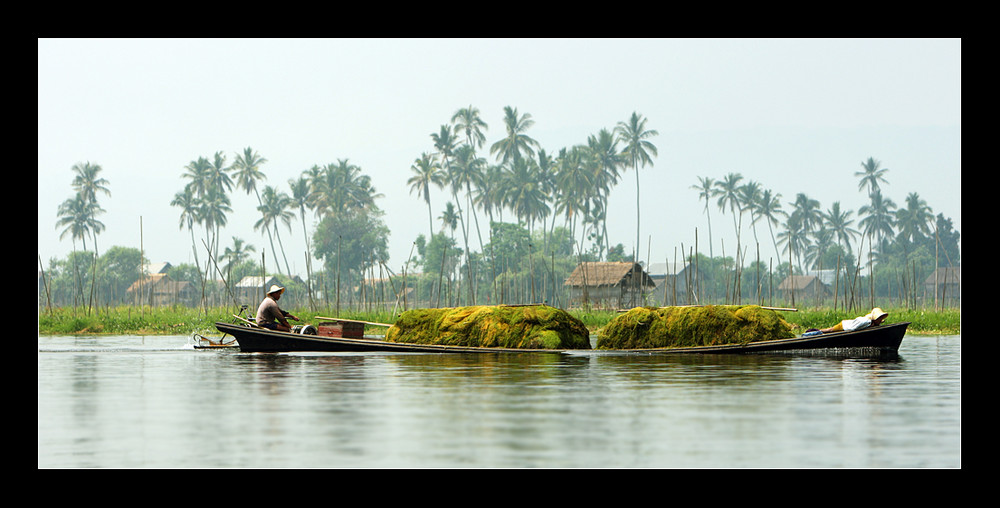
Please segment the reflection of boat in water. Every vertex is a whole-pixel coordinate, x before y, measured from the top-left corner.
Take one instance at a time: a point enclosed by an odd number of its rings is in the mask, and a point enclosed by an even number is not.
[[[273,331],[276,333],[297,336],[319,335],[328,337],[362,339],[366,324],[388,327],[392,325],[387,324],[338,318],[316,317],[322,321],[317,328],[310,324],[293,326],[290,332]],[[249,317],[233,315],[235,319],[234,324],[216,323],[217,328],[224,333],[222,338],[216,340],[196,333],[193,338],[195,349],[239,348],[238,335],[222,329],[218,325],[226,325],[240,331],[249,330],[272,331],[259,326]],[[234,337],[228,341],[225,338],[228,333]],[[245,305],[241,311],[247,310]]]
[[[495,348],[401,343],[362,337],[356,333],[351,336],[312,335],[308,334],[276,331],[220,322],[215,325],[222,332],[234,336],[242,352],[283,352],[306,351],[341,352],[402,352],[425,353],[622,353],[643,354],[747,354],[780,353],[880,357],[896,355],[909,322],[882,325],[851,332],[836,332],[810,336],[727,345],[623,350],[531,349]]]

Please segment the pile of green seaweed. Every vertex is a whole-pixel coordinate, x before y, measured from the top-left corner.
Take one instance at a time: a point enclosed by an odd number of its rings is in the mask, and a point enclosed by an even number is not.
[[[737,306],[723,305],[707,305],[679,307],[636,307],[616,317],[599,331],[596,349],[640,349],[735,344],[745,344],[750,342],[794,337],[792,327],[777,312],[754,305]]]
[[[490,347],[528,349],[590,349],[589,332],[583,323],[563,310],[545,305],[524,306],[473,306],[450,308],[415,309],[403,312],[386,333],[385,341],[420,344],[456,345],[470,347]]]

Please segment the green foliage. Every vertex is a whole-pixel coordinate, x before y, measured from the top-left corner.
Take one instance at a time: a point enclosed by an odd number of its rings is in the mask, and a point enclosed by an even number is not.
[[[774,311],[755,306],[726,306],[709,305],[694,307],[638,307],[618,316],[599,332],[597,349],[636,349],[734,344],[744,344],[748,342],[792,337],[791,326]]]
[[[436,282],[436,277],[442,273],[446,276],[454,273],[459,266],[463,255],[463,250],[457,246],[454,239],[442,233],[437,233],[428,244],[421,234],[418,240],[418,253],[421,257],[421,263],[424,274],[434,275]]]
[[[129,334],[142,335],[188,334],[193,332],[214,333],[214,321],[230,321],[230,309],[218,309],[207,313],[181,306],[143,307],[122,306],[96,310],[90,313],[81,308],[57,308],[50,312],[46,310],[38,314],[38,335],[125,335]]]
[[[209,334],[217,333],[214,327],[214,321],[230,321],[234,308],[211,308],[206,312],[200,308],[172,307],[148,307],[121,306],[96,308],[89,315],[85,308],[57,307],[50,312],[47,308],[40,308],[38,316],[38,335],[73,335],[92,334],[115,335],[126,334],[143,335],[204,333]],[[886,323],[911,322],[907,333],[947,335],[961,334],[961,310],[956,308],[939,310],[913,310],[882,307],[890,313]],[[825,328],[842,320],[862,315],[867,311],[834,311],[830,309],[804,309],[797,312],[782,312],[781,317],[793,326],[793,331],[798,334],[809,328]],[[397,317],[392,311],[342,310],[339,314],[330,309],[310,311],[297,306],[289,306],[289,310],[305,323],[317,324],[317,316],[334,317],[389,324],[395,323]],[[567,312],[572,318],[580,322],[589,330],[599,330],[623,315],[613,311],[573,310]],[[365,334],[386,334],[387,327],[367,326]]]
[[[476,306],[436,309],[417,309],[404,312],[386,334],[386,341],[422,344],[455,345],[477,347],[496,347],[526,349],[590,349],[589,332],[582,322],[563,310],[543,305],[527,306]]]
[[[317,258],[324,259],[324,264],[327,271],[334,274],[338,268],[344,273],[360,274],[363,267],[375,260],[384,260],[388,258],[387,248],[389,232],[382,219],[383,213],[376,208],[350,208],[333,215],[325,216],[317,227],[313,235],[312,252]]]
[[[484,253],[488,263],[492,262],[500,272],[500,267],[505,267],[510,270],[518,271],[527,270],[527,258],[529,254],[529,245],[533,243],[528,230],[517,224],[497,222],[491,222],[491,242],[484,247]]]

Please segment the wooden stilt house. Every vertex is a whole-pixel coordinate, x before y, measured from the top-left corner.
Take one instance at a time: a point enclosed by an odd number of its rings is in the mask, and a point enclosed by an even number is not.
[[[924,280],[924,290],[930,303],[941,305],[960,305],[961,289],[961,267],[939,267]]]

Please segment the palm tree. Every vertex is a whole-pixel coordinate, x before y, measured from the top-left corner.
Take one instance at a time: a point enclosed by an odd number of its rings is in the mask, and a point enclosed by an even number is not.
[[[472,194],[471,187],[481,176],[485,161],[476,156],[476,149],[481,148],[485,143],[486,138],[484,132],[489,126],[482,120],[478,108],[471,106],[460,108],[451,118],[456,134],[464,134],[469,153],[464,156],[456,152],[456,157],[463,157],[465,161],[463,173],[463,179],[466,183],[466,188],[468,208],[473,217],[481,249],[483,245],[481,233],[475,208],[472,204]]]
[[[374,206],[374,200],[381,196],[373,187],[369,176],[362,174],[360,167],[350,163],[348,159],[339,159],[336,164],[327,164],[320,169],[311,173],[312,195],[312,203],[318,214],[327,216],[351,209],[360,209]]]
[[[233,237],[233,248],[226,247],[222,257],[225,262],[225,270],[227,274],[231,272],[232,267],[243,263],[249,259],[249,252],[255,252],[255,247],[250,244],[244,245],[244,241],[237,237]]]
[[[454,232],[457,228],[459,224],[459,216],[453,203],[449,201],[446,203],[445,208],[440,216],[438,217],[442,224],[442,232],[446,229],[450,231],[452,239],[454,239]]]
[[[290,269],[280,236],[279,221],[285,224],[291,233],[291,220],[295,215],[288,209],[292,206],[292,201],[285,193],[277,191],[273,186],[265,186],[261,195],[262,202],[258,209],[262,214],[262,218],[255,224],[254,228],[257,229],[271,225],[278,240],[282,255],[286,265],[286,274],[291,275],[292,273]],[[274,246],[272,241],[272,251],[274,254]]]
[[[888,183],[884,176],[888,169],[879,167],[881,162],[870,157],[861,163],[863,170],[855,173],[855,177],[861,177],[859,184],[859,190],[868,187],[868,194],[871,196],[880,191],[879,182]]]
[[[438,152],[442,159],[442,165],[446,172],[450,159],[458,145],[458,141],[452,128],[448,125],[441,125],[438,133],[433,133],[430,135]]]
[[[587,144],[590,155],[595,164],[595,170],[598,174],[598,179],[601,183],[598,187],[600,192],[598,196],[601,222],[602,234],[605,244],[605,248],[609,250],[610,248],[606,222],[606,207],[611,188],[617,184],[620,176],[619,169],[625,162],[624,156],[618,152],[617,141],[612,133],[606,129],[601,129],[597,135],[588,136]]]
[[[105,179],[98,176],[102,169],[100,165],[88,162],[84,164],[76,164],[71,168],[77,174],[72,183],[72,187],[81,195],[86,202],[95,205],[91,208],[90,227],[94,242],[94,267],[91,292],[91,304],[93,300],[94,287],[97,281],[96,263],[97,255],[97,235],[104,230],[104,225],[95,218],[98,214],[105,212],[97,203],[96,194],[100,192],[108,196],[112,195],[107,186],[109,182]]]
[[[762,218],[766,219],[776,256],[780,252],[778,248],[773,229],[773,225],[781,223],[779,216],[788,216],[781,208],[780,198],[782,194],[772,194],[771,190],[765,189],[762,193],[758,202],[757,213],[757,218]]]
[[[536,220],[546,217],[550,211],[547,201],[547,197],[540,185],[538,167],[533,160],[521,158],[513,161],[506,173],[506,185],[508,189],[507,198],[510,206],[515,215],[528,226],[529,234],[533,232],[533,225]]]
[[[483,130],[487,129],[488,125],[481,119],[479,110],[470,105],[469,107],[460,109],[452,116],[451,120],[455,127],[457,133],[464,134],[468,145],[474,149],[482,147],[485,142],[485,137]]]
[[[708,223],[708,229],[710,254],[710,258],[714,258],[712,239],[710,213],[710,201],[714,194],[713,186],[714,184],[714,179],[707,177],[698,177],[699,185],[692,185],[691,188],[699,191],[699,199],[704,199],[705,203],[704,209]]]
[[[322,179],[323,168],[315,163],[308,169],[303,171],[302,176],[308,183],[309,187],[309,201],[306,206],[313,210],[316,217],[317,218],[321,217],[316,207],[316,201],[318,197],[318,193],[319,185]]]
[[[228,173],[230,168],[225,165],[226,156],[220,151],[214,154],[213,161],[209,165],[209,180],[211,184],[217,186],[227,192],[232,189],[233,183]]]
[[[300,215],[306,247],[306,253],[310,252],[309,242],[309,238],[306,226],[305,216],[306,208],[311,207],[311,188],[309,180],[304,175],[296,179],[289,179],[288,183],[291,191],[291,206],[298,208]]]
[[[196,160],[193,160],[183,168],[187,171],[181,175],[182,177],[190,180],[186,186],[191,189],[196,198],[202,198],[212,186],[213,176],[213,172],[211,164],[205,157],[200,157]]]
[[[86,200],[82,194],[78,194],[60,204],[57,210],[59,217],[55,227],[66,226],[58,238],[63,239],[67,234],[71,236],[75,251],[75,239],[81,239],[83,243],[83,250],[86,251],[86,239],[94,223],[98,223],[95,218],[99,211],[103,212],[97,204]]]
[[[836,233],[822,224],[811,234],[814,240],[806,249],[805,258],[806,266],[818,269],[821,261],[825,253],[831,249],[835,244],[834,240]]]
[[[500,211],[502,206],[500,182],[501,183],[502,170],[500,166],[486,164],[475,181],[475,191],[473,197],[473,204],[486,212],[491,223],[494,222],[494,210]]]
[[[838,243],[845,246],[847,252],[851,252],[851,241],[859,234],[857,230],[851,227],[853,223],[851,216],[854,212],[850,210],[841,211],[840,202],[833,202],[832,206],[823,216],[826,226],[835,237]]]
[[[55,227],[66,226],[58,238],[63,239],[68,233],[71,237],[74,255],[76,251],[76,240],[81,239],[83,243],[83,248],[86,252],[86,239],[95,215],[95,208],[99,208],[96,203],[87,201],[83,195],[79,194],[63,202],[57,209],[59,216]],[[77,258],[73,255],[74,263],[74,268],[76,272],[77,288],[74,298],[82,298],[82,283],[75,262]]]
[[[427,238],[433,238],[433,221],[429,194],[431,183],[439,187],[437,188],[442,188],[444,184],[444,176],[433,155],[425,152],[419,158],[415,159],[414,164],[410,167],[413,174],[406,182],[410,187],[411,193],[416,192],[425,202],[428,208],[429,230],[430,236]]]
[[[880,245],[883,238],[892,236],[895,223],[894,218],[895,203],[890,199],[883,197],[880,191],[875,191],[871,196],[871,204],[863,206],[859,209],[859,216],[864,215],[859,224],[862,228],[864,235],[875,238]]]
[[[184,168],[186,172],[181,176],[190,180],[185,188],[192,191],[195,200],[203,207],[212,207],[223,206],[225,210],[216,210],[197,215],[199,220],[206,223],[205,227],[211,230],[214,226],[216,230],[212,236],[206,235],[206,239],[209,243],[210,255],[214,252],[217,260],[219,247],[218,242],[217,231],[220,224],[225,224],[224,218],[219,222],[212,222],[210,217],[213,213],[217,219],[219,214],[231,211],[228,207],[230,203],[226,193],[233,185],[226,171],[225,158],[220,151],[214,155],[214,162],[202,157],[192,161]]]
[[[96,194],[99,192],[111,197],[111,193],[107,186],[110,183],[105,179],[97,175],[103,170],[100,165],[87,162],[74,164],[71,168],[76,174],[72,183],[72,188],[88,202],[96,202]]]
[[[798,214],[802,221],[803,226],[807,232],[811,232],[821,225],[823,217],[819,207],[819,203],[817,200],[810,198],[804,193],[797,194],[795,202],[791,204],[794,206],[793,214]]]
[[[575,227],[577,219],[582,215],[586,214],[589,208],[589,194],[596,184],[594,174],[588,172],[583,162],[585,151],[582,147],[574,147],[568,150],[562,148],[556,162],[555,186],[557,190],[555,199],[556,213],[563,214],[569,227],[571,235],[575,235]]]
[[[741,174],[737,173],[729,173],[723,180],[715,182],[716,188],[714,192],[714,196],[718,197],[717,205],[721,211],[725,212],[727,207],[732,215],[734,223],[734,229],[736,233],[737,249],[737,253],[739,252],[738,248],[740,241],[740,228],[737,221],[736,209],[739,207],[739,181],[743,178]]]
[[[245,190],[248,195],[252,192],[256,195],[258,202],[258,208],[262,205],[261,197],[257,189],[258,182],[265,181],[266,177],[260,168],[267,160],[250,147],[245,147],[242,153],[237,153],[231,168],[235,182],[237,188]],[[265,231],[269,240],[273,248],[273,241],[269,227],[265,227]]]
[[[432,133],[431,137],[437,150],[437,154],[441,156],[444,184],[450,187],[454,206],[458,205],[458,220],[461,225],[467,259],[469,257],[468,238],[468,228],[464,221],[464,213],[457,195],[458,190],[465,186],[467,175],[461,172],[469,168],[467,164],[457,170],[453,168],[452,161],[457,149],[458,141],[452,128],[447,125],[441,125],[438,133]]]
[[[802,254],[808,246],[810,236],[822,223],[822,215],[819,209],[819,201],[809,198],[805,193],[799,193],[792,204],[793,210],[788,219],[787,228],[789,232],[788,238],[794,241],[788,245],[800,261],[798,265],[802,266],[801,259]]]
[[[899,237],[910,242],[913,242],[922,237],[931,233],[931,225],[934,220],[933,211],[917,193],[913,192],[906,197],[906,207],[900,209],[895,212],[896,223],[899,230]]]
[[[554,226],[556,214],[552,212],[554,208],[554,201],[553,197],[556,190],[555,176],[556,172],[556,161],[546,150],[540,149],[537,153],[537,160],[533,161],[534,169],[537,180],[538,187],[544,196],[546,203],[550,205],[543,219],[542,227],[543,253],[547,250],[549,242]],[[544,219],[549,217],[551,215],[548,231],[547,231],[544,223]]]
[[[193,192],[190,186],[185,186],[183,191],[176,193],[170,205],[180,207],[181,211],[179,223],[179,229],[183,229],[186,225],[191,236],[192,248],[196,267],[200,270],[200,263],[198,259],[196,243],[193,232],[193,224],[201,222],[200,213],[200,203],[195,197]]]
[[[232,212],[231,203],[228,197],[222,189],[211,185],[199,200],[200,210],[198,214],[206,230],[206,238],[211,252],[218,252],[218,238],[221,227],[227,224],[227,214]]]
[[[798,264],[801,268],[802,263],[801,259],[802,253],[808,245],[808,230],[804,227],[802,216],[793,212],[788,217],[785,228],[778,236],[786,246],[786,251],[798,260]],[[793,274],[789,266],[789,274]]]
[[[751,180],[739,188],[738,194],[741,207],[740,211],[741,221],[743,211],[749,211],[751,218],[751,224],[754,236],[755,242],[758,242],[757,234],[755,226],[756,221],[755,212],[759,207],[759,203],[761,196],[761,189],[760,184]]]
[[[473,217],[481,249],[483,248],[483,244],[477,217],[473,203],[473,197],[472,188],[473,184],[479,185],[482,181],[482,170],[485,164],[483,159],[475,157],[474,147],[467,144],[459,147],[455,150],[453,162],[450,167],[448,178],[452,185],[454,191],[454,186],[465,187],[467,205],[466,208]],[[461,214],[461,206],[459,211]]]
[[[242,153],[238,154],[231,168],[234,172],[233,176],[236,178],[236,186],[245,190],[248,194],[252,191],[256,193],[260,203],[260,197],[257,191],[257,182],[265,180],[266,178],[260,167],[268,161],[250,147],[246,147]]]
[[[506,164],[510,161],[519,159],[526,156],[534,157],[534,148],[539,146],[538,142],[524,132],[534,124],[530,114],[526,113],[522,116],[518,115],[517,109],[505,105],[504,112],[504,122],[507,133],[505,137],[491,146],[490,154],[498,154],[497,159],[501,164]]]
[[[647,119],[634,112],[626,122],[619,122],[616,131],[619,139],[624,145],[622,153],[625,158],[631,165],[636,175],[636,198],[637,214],[635,250],[633,254],[634,262],[637,262],[637,255],[640,245],[640,218],[639,191],[640,187],[638,170],[640,166],[644,167],[647,163],[652,165],[650,154],[657,156],[657,147],[648,139],[659,134],[656,130],[646,128]]]

